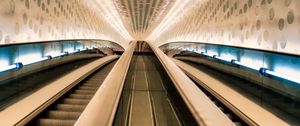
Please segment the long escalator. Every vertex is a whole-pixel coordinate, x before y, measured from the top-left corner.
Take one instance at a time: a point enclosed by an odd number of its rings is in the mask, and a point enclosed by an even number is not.
[[[192,116],[192,115],[178,93],[167,74],[153,53],[135,53],[132,59],[130,68],[126,80],[123,91],[114,123],[114,125],[170,125],[174,126],[179,125],[196,125],[196,122]]]
[[[64,64],[51,68],[34,73],[33,74],[18,78],[14,78],[13,80],[0,84],[0,110],[2,110],[21,99],[29,95],[35,91],[55,80],[60,77],[78,68],[95,60],[97,58],[93,58],[91,59],[87,59]]]
[[[299,102],[295,101],[291,98],[284,96],[269,89],[265,88],[258,84],[253,83],[242,78],[231,75],[214,68],[201,64],[196,63],[191,61],[186,61],[182,60],[186,63],[201,71],[205,72],[205,73],[221,82],[227,86],[228,86],[249,99],[262,107],[268,111],[274,114],[278,117],[284,120],[290,124],[293,125],[297,125],[300,123],[299,114],[297,114],[298,110],[299,110],[297,104],[299,104]],[[210,92],[203,88],[204,87],[199,86],[199,88],[209,96],[214,101],[218,101]],[[230,110],[224,106],[221,102],[216,102],[217,107],[218,106],[222,106],[224,110],[225,113],[230,112]],[[230,115],[237,119],[234,120],[240,120],[234,113]]]
[[[103,67],[98,70],[84,80],[82,81],[69,91],[66,93],[58,100],[49,107],[32,121],[27,125],[49,126],[70,126],[74,125],[76,121],[79,117],[89,102],[108,74],[116,62],[117,61],[115,61]]]

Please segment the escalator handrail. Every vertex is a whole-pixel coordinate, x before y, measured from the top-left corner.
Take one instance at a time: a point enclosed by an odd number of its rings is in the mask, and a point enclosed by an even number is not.
[[[256,103],[247,98],[238,92],[226,85],[225,82],[222,82],[199,70],[177,59],[172,59],[175,63],[197,82],[208,91],[213,94],[216,98],[224,104],[234,112],[248,124],[250,125],[263,126],[271,125],[275,124],[279,126],[288,126],[287,122],[286,122],[265,109]]]
[[[179,67],[173,62],[158,48],[151,43],[148,43],[160,61],[170,77],[175,86],[184,100],[188,106],[194,117],[199,125],[205,125],[203,126],[210,125],[215,126],[220,125],[224,125],[228,126],[230,125],[234,125],[232,121],[220,110],[218,108],[196,85],[183,71],[181,71]]]
[[[38,115],[68,91],[73,87],[80,82],[85,78],[94,72],[101,67],[110,62],[120,57],[116,55],[111,55],[113,56],[108,56],[97,60],[87,64],[67,74],[48,84],[37,91],[24,98],[8,107],[2,111],[0,113],[0,121],[1,121],[0,125],[3,126],[13,126],[11,125],[21,126],[26,124]]]

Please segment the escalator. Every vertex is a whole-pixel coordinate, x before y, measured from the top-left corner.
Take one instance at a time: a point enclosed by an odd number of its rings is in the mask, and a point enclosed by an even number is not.
[[[298,108],[299,102],[294,99],[288,97],[271,90],[264,87],[262,87],[262,85],[251,82],[239,77],[228,74],[219,70],[202,64],[198,64],[191,61],[186,61],[182,60],[186,63],[216,79],[232,89],[236,91],[244,96],[248,99],[254,102],[273,114],[289,123],[289,124],[293,125],[297,125],[300,123],[299,114],[299,106]],[[238,118],[238,116],[233,113],[220,102],[219,103],[216,97],[215,97],[208,91],[204,88],[200,86],[198,87],[209,96],[223,112],[227,114],[227,116],[229,112],[231,119],[233,116],[233,121],[241,121],[242,123],[242,120]]]
[[[87,59],[64,64],[55,67],[50,69],[46,69],[39,72],[33,73],[33,74],[18,78],[14,78],[11,80],[0,85],[0,110],[2,110],[21,99],[27,96],[53,81],[62,76],[80,67],[93,61],[97,59],[98,58],[93,58],[91,59]]]
[[[104,66],[86,78],[75,86],[70,90],[67,92],[60,98],[46,109],[34,119],[29,123],[26,125],[48,126],[70,126],[74,125],[76,121],[83,111],[98,89],[112,68],[116,62],[117,61],[114,61],[105,66]]]
[[[137,126],[144,125],[170,125],[174,126],[181,125],[197,125],[195,120],[188,108],[176,89],[163,67],[160,63],[156,56],[151,52],[143,53],[135,53],[133,56],[121,97],[118,108],[116,116],[114,121],[114,125],[118,126],[123,125]]]

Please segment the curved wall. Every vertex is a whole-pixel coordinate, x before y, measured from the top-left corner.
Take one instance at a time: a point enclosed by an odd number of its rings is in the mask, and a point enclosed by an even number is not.
[[[22,42],[28,42],[39,41],[52,40],[75,39],[101,39],[108,40],[120,43],[120,44],[126,48],[128,41],[123,38],[107,21],[103,19],[98,12],[100,11],[90,4],[83,0],[0,0],[0,44],[6,44]]]
[[[231,45],[243,47],[290,53],[300,55],[300,13],[299,9],[300,5],[300,0],[190,0],[188,1],[183,1],[187,4],[178,6],[174,6],[175,9],[170,11],[171,14],[161,24],[148,39],[158,45],[158,46],[165,43],[170,42],[186,41],[191,42],[197,42],[212,43],[226,45]],[[171,11],[176,12],[176,9],[181,9],[175,16]]]

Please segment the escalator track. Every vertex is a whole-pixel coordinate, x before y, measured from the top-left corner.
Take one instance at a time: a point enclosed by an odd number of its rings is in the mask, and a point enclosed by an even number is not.
[[[79,117],[85,108],[96,92],[116,62],[117,61],[114,61],[103,67],[98,70],[79,83],[77,85],[67,92],[60,98],[46,109],[32,121],[26,125],[47,126],[70,126],[74,125],[76,121]]]
[[[15,78],[12,80],[8,82],[1,84],[0,85],[0,110],[4,110],[7,107],[11,105],[21,99],[31,94],[35,91],[39,89],[60,77],[82,66],[95,60],[94,58],[92,59],[88,59],[69,63],[60,65],[53,68],[51,68],[37,72],[27,76],[19,78]]]

